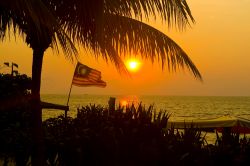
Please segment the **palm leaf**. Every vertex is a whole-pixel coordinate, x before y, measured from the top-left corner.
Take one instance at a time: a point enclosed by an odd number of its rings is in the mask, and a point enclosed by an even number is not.
[[[53,20],[53,18],[51,14],[48,10],[44,5],[41,0],[12,0],[8,1],[1,1],[0,3],[1,13],[0,11],[1,25],[1,31],[3,32],[7,30],[7,28],[10,28],[11,23],[14,29],[18,28],[19,24],[27,24],[27,19],[31,23],[36,27],[37,33],[42,33],[41,25],[43,25],[50,26],[55,24],[55,20]]]
[[[190,22],[194,22],[191,12],[185,0],[95,0],[91,1],[87,0],[70,0],[42,0],[48,6],[50,10],[54,12],[62,25],[72,39],[79,41],[85,46],[90,44],[92,48],[96,46],[95,40],[98,40],[102,28],[104,24],[103,21],[104,14],[110,14],[114,15],[125,16],[129,18],[134,18],[138,19],[161,16],[162,21],[166,21],[169,26],[176,25],[181,29],[185,28]]]
[[[90,48],[94,51],[95,57],[101,55],[106,61],[109,59],[114,62],[118,69],[125,67],[121,60],[120,56],[130,53],[139,53],[143,58],[150,59],[153,63],[156,59],[161,62],[163,69],[167,63],[168,70],[176,71],[176,69],[186,67],[193,73],[195,77],[201,80],[201,75],[191,60],[183,50],[171,39],[161,32],[146,24],[137,20],[148,17],[160,15],[161,19],[167,22],[169,26],[176,25],[181,29],[190,24],[190,20],[194,22],[191,12],[185,0],[97,0],[93,1],[85,0],[80,1],[76,0],[69,1],[67,0],[42,0],[46,3],[49,4],[51,9],[53,9],[67,33],[74,41],[78,41],[80,45],[86,48]]]
[[[104,25],[105,25],[103,34],[100,43],[109,44],[114,47],[117,52],[122,55],[125,55],[129,53],[133,53],[137,54],[138,53],[144,58],[149,59],[153,62],[156,60],[161,61],[162,69],[166,63],[169,70],[176,71],[176,69],[185,67],[191,71],[194,75],[196,77],[201,80],[202,78],[200,73],[186,53],[171,39],[163,33],[156,29],[142,22],[129,18],[121,16],[110,15],[106,15]]]
[[[186,27],[187,23],[189,26],[190,22],[194,22],[194,19],[188,6],[185,0],[115,0],[117,1],[111,0],[105,0],[104,11],[104,12],[108,14],[112,14],[124,16],[132,18],[133,16],[138,19],[142,19],[144,17],[148,19],[151,16],[155,17],[160,16],[162,20],[163,21],[167,21],[168,25],[171,26],[175,24],[178,28],[182,29]]]
[[[43,44],[47,43],[53,47],[58,51],[58,43],[66,55],[69,59],[73,59],[72,54],[77,55],[77,51],[72,41],[61,27],[53,14],[44,4],[41,0],[17,0],[15,1],[11,0],[9,1],[0,3],[0,39],[3,40],[7,33],[12,33],[11,29],[13,28],[14,35],[21,35],[24,39],[26,36],[26,43],[32,45],[32,43],[36,43],[38,45],[42,48]],[[32,48],[37,47],[35,46],[31,46]],[[45,45],[45,50],[47,47]]]

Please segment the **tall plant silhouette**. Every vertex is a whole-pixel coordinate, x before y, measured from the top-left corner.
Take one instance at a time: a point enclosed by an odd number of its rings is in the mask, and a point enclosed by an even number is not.
[[[186,68],[190,70],[196,78],[201,79],[201,75],[187,54],[172,40],[164,34],[156,29],[142,22],[142,18],[159,17],[168,24],[169,28],[174,25],[181,30],[194,21],[189,8],[185,0],[91,0],[11,0],[0,2],[0,39],[4,39],[7,33],[13,30],[15,35],[21,35],[25,41],[33,50],[32,79],[32,102],[34,122],[34,126],[35,154],[33,157],[34,165],[43,164],[38,161],[42,154],[40,149],[42,146],[42,124],[40,98],[40,92],[42,65],[45,50],[50,47],[57,49],[59,44],[65,53],[66,57],[72,60],[77,56],[77,52],[74,46],[73,42],[93,51],[95,57],[103,57],[106,61],[110,60],[120,71],[127,71],[121,59],[122,56],[125,56],[132,52],[140,55],[144,58],[150,59],[152,62],[157,60],[161,63],[163,68],[167,65],[167,68],[174,71],[179,68]]]

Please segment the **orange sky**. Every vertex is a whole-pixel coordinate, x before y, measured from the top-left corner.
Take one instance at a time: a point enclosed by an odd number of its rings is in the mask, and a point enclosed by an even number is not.
[[[250,0],[204,0],[200,1],[194,0],[187,0],[196,21],[192,28],[188,28],[183,32],[175,31],[174,29],[168,30],[166,25],[161,24],[160,20],[156,21],[150,21],[149,24],[164,32],[179,44],[188,54],[199,69],[203,76],[204,82],[202,83],[198,81],[187,71],[179,71],[176,73],[170,73],[167,71],[161,71],[159,64],[155,63],[153,65],[148,61],[143,61],[139,71],[131,74],[132,78],[120,75],[111,63],[107,64],[100,58],[97,62],[91,55],[87,55],[82,49],[81,54],[81,62],[95,69],[102,71],[102,79],[107,82],[107,88],[101,88],[91,87],[85,88],[73,87],[72,94],[115,94],[136,95],[140,94],[153,95],[223,95],[230,95],[235,96],[250,95],[250,11]],[[57,54],[48,49],[45,54],[43,68],[41,93],[54,93],[67,94],[69,89],[74,69],[74,65],[64,59],[63,54]],[[19,63],[19,72],[31,75],[32,53],[31,49],[18,37],[15,41],[12,37],[11,40],[6,40],[0,44],[0,66],[4,61]],[[9,68],[3,68],[0,72],[8,72]]]

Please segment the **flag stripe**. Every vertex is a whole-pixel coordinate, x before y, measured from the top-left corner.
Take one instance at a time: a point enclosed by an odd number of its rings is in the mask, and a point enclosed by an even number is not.
[[[96,78],[96,79],[100,79],[101,77],[101,75],[100,74],[96,74],[91,72],[88,74],[88,78],[90,76]],[[81,77],[84,77],[78,74],[76,74],[75,77],[83,78]]]
[[[88,78],[81,78],[77,77],[79,78],[73,78],[73,80],[78,81],[94,81],[95,82],[100,80],[101,79]]]
[[[93,73],[97,73],[95,74],[101,75],[101,72],[94,69],[91,69],[92,74]]]
[[[102,82],[98,83],[74,83],[73,85],[82,87],[83,86],[96,86],[105,87],[106,85],[106,83],[105,82]]]
[[[87,84],[82,85],[74,84],[75,86],[82,87],[89,87],[93,86],[98,87],[102,87],[102,88],[106,87],[106,83],[105,85],[99,85],[93,84],[85,85]]]
[[[104,82],[75,82],[75,84],[82,85],[106,85],[106,83]]]
[[[101,75],[97,75],[95,74],[89,73],[89,76],[97,78],[101,78]]]
[[[94,81],[75,81],[75,80],[71,83],[77,83],[75,84],[79,83],[77,84],[84,83],[82,84],[87,83],[87,84],[90,83],[94,83],[92,84],[99,83],[103,83],[103,81],[98,81],[100,82]]]
[[[91,77],[97,80],[101,78],[101,77],[94,76],[90,75],[84,77],[82,76],[77,75],[73,77],[78,78],[87,78]]]
[[[73,82],[73,84],[82,84],[80,85],[89,84],[103,84],[103,85],[107,83],[104,82]]]
[[[73,83],[106,83],[104,81],[100,80],[99,81],[87,80],[81,81],[77,80],[73,80]]]

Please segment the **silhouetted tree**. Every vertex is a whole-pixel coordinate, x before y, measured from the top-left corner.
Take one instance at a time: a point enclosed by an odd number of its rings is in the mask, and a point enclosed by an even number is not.
[[[40,92],[41,76],[43,55],[45,50],[50,46],[57,47],[57,43],[61,44],[64,51],[68,53],[71,51],[76,51],[73,45],[64,32],[60,27],[58,22],[56,19],[44,4],[41,0],[10,0],[8,1],[0,1],[0,38],[1,40],[5,39],[7,32],[10,32],[12,28],[14,31],[14,35],[20,35],[25,38],[26,43],[33,49],[32,79],[32,85],[31,89],[32,95],[32,99],[31,106],[32,104],[33,128],[33,134],[34,147],[32,159],[33,165],[44,165],[41,161],[43,157],[42,142],[42,110],[40,102]]]

